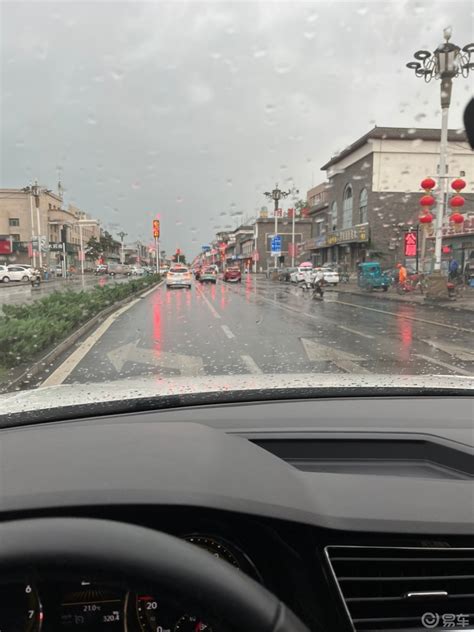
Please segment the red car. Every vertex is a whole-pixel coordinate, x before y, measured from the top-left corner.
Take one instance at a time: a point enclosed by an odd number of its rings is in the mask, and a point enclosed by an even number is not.
[[[237,267],[230,267],[226,269],[224,273],[223,280],[229,282],[241,282],[242,278],[240,269]]]

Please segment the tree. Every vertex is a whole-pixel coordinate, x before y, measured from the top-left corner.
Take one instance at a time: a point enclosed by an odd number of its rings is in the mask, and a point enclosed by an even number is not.
[[[92,236],[87,243],[86,248],[86,252],[91,258],[96,259],[101,255],[103,250],[101,244],[94,235]]]

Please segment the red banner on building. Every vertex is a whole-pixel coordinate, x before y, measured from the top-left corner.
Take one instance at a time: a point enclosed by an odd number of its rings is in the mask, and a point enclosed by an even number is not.
[[[3,255],[8,255],[12,254],[12,241],[11,237],[7,236],[0,236],[0,254]]]

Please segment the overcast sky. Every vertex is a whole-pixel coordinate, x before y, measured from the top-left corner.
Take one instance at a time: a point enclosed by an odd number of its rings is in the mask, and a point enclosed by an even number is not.
[[[376,125],[382,126],[439,127],[439,83],[426,84],[404,67],[418,48],[433,49],[440,43],[444,26],[453,26],[453,41],[461,46],[474,40],[474,2],[460,2],[269,2],[77,3],[61,2],[1,3],[1,60],[2,84],[0,185],[4,187],[21,187],[37,176],[40,183],[55,189],[60,165],[67,199],[93,215],[112,231],[126,230],[129,239],[150,240],[152,218],[158,214],[162,221],[162,247],[169,252],[179,246],[191,256],[212,238],[218,228],[233,227],[242,216],[253,216],[266,203],[262,193],[278,184],[288,187],[292,178],[302,193],[325,178],[320,168],[329,157]],[[462,110],[472,92],[473,80],[456,79],[449,127],[462,127]]]

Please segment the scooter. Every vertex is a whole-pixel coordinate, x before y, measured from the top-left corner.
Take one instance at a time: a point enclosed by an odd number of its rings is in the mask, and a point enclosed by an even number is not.
[[[41,283],[41,276],[39,273],[35,273],[31,280],[31,288],[34,289],[40,289]]]

